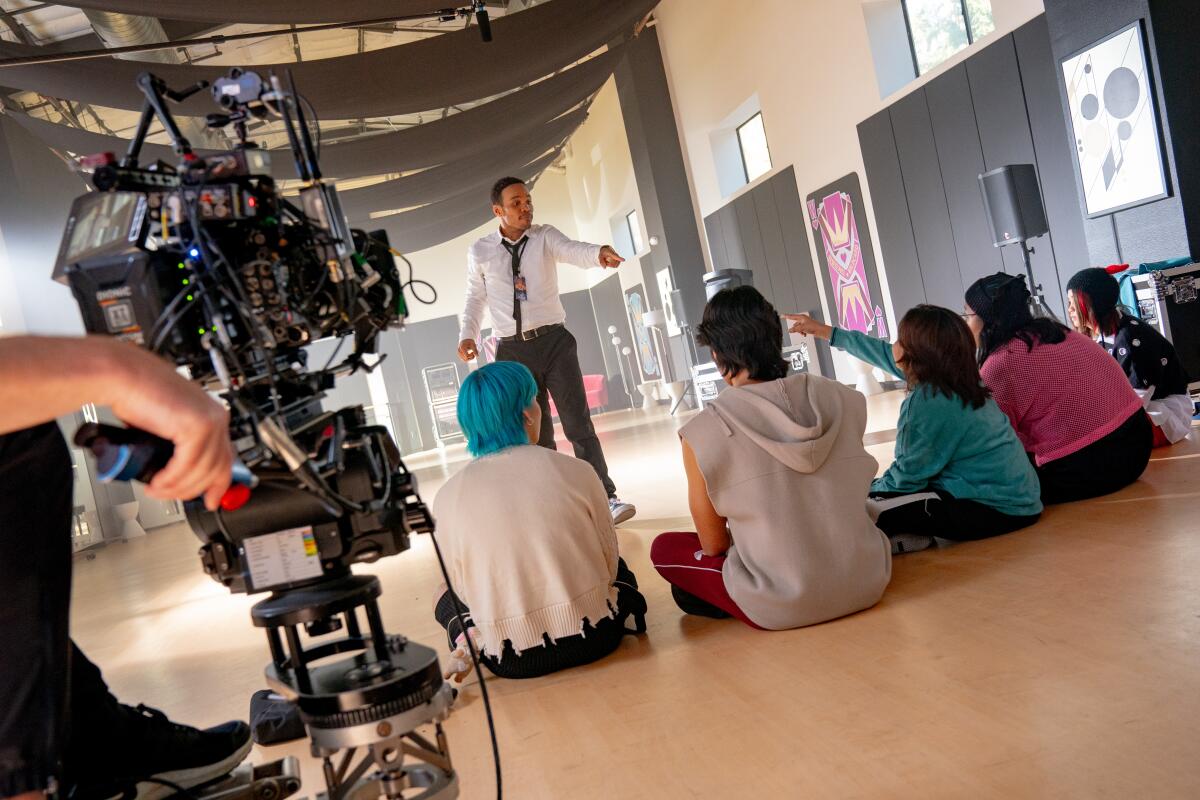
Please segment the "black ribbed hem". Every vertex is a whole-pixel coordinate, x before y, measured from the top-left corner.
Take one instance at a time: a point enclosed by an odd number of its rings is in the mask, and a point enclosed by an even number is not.
[[[9,798],[30,792],[48,790],[52,769],[30,765],[25,765],[15,768],[5,768],[0,771],[0,798]]]

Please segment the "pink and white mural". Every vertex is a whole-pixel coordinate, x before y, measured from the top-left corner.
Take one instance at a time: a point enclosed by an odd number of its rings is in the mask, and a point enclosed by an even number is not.
[[[874,273],[868,281],[868,267],[864,257],[870,258],[860,235],[856,209],[856,197],[839,187],[827,193],[823,190],[809,197],[807,207],[811,225],[819,232],[828,280],[829,300],[833,308],[837,326],[844,329],[868,333],[880,338],[887,338],[887,324],[881,305],[872,298],[880,297]],[[856,175],[850,175],[854,180],[854,189],[858,189]]]

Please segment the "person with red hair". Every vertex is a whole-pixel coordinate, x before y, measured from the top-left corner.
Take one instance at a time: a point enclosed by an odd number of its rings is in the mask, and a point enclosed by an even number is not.
[[[1094,339],[1117,360],[1137,393],[1141,396],[1154,427],[1154,447],[1166,446],[1185,439],[1190,431],[1195,407],[1188,393],[1188,376],[1173,345],[1157,330],[1119,306],[1119,285],[1117,280],[1103,268],[1088,268],[1076,273],[1067,284],[1068,317],[1075,330]]]

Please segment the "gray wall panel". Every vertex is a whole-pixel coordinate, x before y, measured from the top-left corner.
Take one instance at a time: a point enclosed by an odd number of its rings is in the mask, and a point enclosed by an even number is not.
[[[773,291],[773,302],[778,310],[784,313],[799,307],[793,283],[793,278],[787,256],[778,209],[773,192],[753,192],[754,206],[757,216],[766,266],[771,275]]]
[[[909,308],[927,301],[916,250],[913,231],[889,111],[885,109],[859,124],[858,133],[876,222],[875,229],[883,259],[883,271],[887,274],[890,293],[895,313],[901,318]]]
[[[984,171],[984,161],[966,68],[961,65],[928,83],[925,88],[944,189],[948,204],[954,241],[964,287],[978,278],[1002,270],[1002,257],[991,242],[990,228],[977,177]]]
[[[596,321],[589,290],[585,289],[561,294],[561,300],[567,316],[567,327],[577,340],[578,359],[583,374],[607,374],[605,360],[596,326]]]
[[[729,259],[723,225],[722,216],[718,213],[713,213],[704,218],[704,226],[709,247],[709,253],[713,269],[721,268],[729,263]]]
[[[736,198],[732,204],[735,213],[748,268],[754,272],[754,284],[769,302],[775,303],[775,292],[766,260],[754,197],[757,191],[752,190]]]
[[[612,335],[608,333],[609,326],[615,326],[624,346],[630,345],[632,338],[624,302],[624,296],[618,275],[614,274],[589,289],[597,329],[601,338],[602,349],[609,381],[610,408],[627,407],[628,401],[624,395],[621,375],[628,375],[628,365],[623,357],[618,361],[617,354],[611,343]],[[636,391],[634,380],[629,387],[630,394]]]
[[[650,263],[642,268],[652,276],[668,266],[689,313],[698,316],[704,305],[703,274],[707,271],[688,178],[675,119],[675,113],[656,30],[650,26],[626,46],[626,53],[615,73],[615,80],[627,134],[646,230],[657,232],[660,242],[645,258]],[[652,297],[658,292],[652,279],[646,288]]]
[[[936,148],[924,90],[918,90],[893,105],[891,111],[893,127],[924,285],[929,302],[951,308],[958,308],[962,305],[963,288]]]
[[[825,322],[826,318],[817,283],[817,279],[806,230],[808,226],[808,217],[798,190],[794,168],[790,166],[758,189],[766,195],[769,191],[774,197],[795,294],[797,310],[811,313],[817,318]],[[817,349],[818,361],[823,375],[831,378],[835,375],[832,358],[828,345],[824,340],[819,340]]]
[[[1121,248],[1122,260],[1133,265],[1189,256],[1186,224],[1179,198],[1168,198],[1161,201],[1121,211],[1114,215],[1116,228]]]
[[[1196,106],[1194,49],[1187,33],[1187,25],[1196,25],[1194,4],[1156,2],[1159,20],[1166,25],[1165,40],[1175,45],[1161,55],[1156,44],[1156,31],[1149,21],[1150,5],[1146,0],[1046,0],[1046,15],[1061,111],[1065,120],[1069,118],[1065,87],[1057,66],[1064,59],[1137,20],[1146,20],[1147,50],[1155,84],[1155,98],[1163,140],[1168,190],[1172,196],[1115,214],[1115,224],[1111,216],[1085,221],[1091,263],[1099,265],[1120,261],[1134,264],[1187,254],[1189,249],[1184,208],[1179,198],[1175,151],[1192,148],[1193,131],[1186,125],[1179,131],[1180,145],[1173,146],[1172,125],[1175,120],[1186,122],[1193,119]],[[1160,62],[1166,57],[1175,109],[1165,107]],[[1176,36],[1187,40],[1188,44],[1180,47]],[[1200,223],[1195,223],[1196,237],[1200,239]],[[1120,241],[1113,239],[1114,226]]]
[[[1046,18],[1042,15],[1018,29],[1013,34],[1047,217],[1053,254],[1060,282],[1059,291],[1075,272],[1091,263],[1080,203],[1076,188],[1071,149],[1071,135],[1063,114],[1056,81],[1047,79],[1055,74],[1057,66],[1052,57]]]
[[[981,51],[966,62],[986,167],[990,170],[1009,164],[1037,163],[1013,37],[1007,36]],[[1049,307],[1062,317],[1064,312],[1060,278],[1054,261],[1052,243],[1048,237],[1041,237],[1030,242],[1035,250],[1032,258],[1035,280],[1042,285]],[[1024,264],[1018,246],[1001,247],[1006,273],[1024,274]],[[1049,80],[1048,76],[1031,75],[1030,80]]]

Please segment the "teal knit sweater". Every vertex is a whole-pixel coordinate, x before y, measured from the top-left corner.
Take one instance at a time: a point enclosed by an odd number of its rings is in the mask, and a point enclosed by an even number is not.
[[[900,408],[893,465],[872,483],[872,493],[911,493],[928,490],[942,490],[959,499],[971,500],[1016,517],[1041,513],[1040,482],[1007,417],[990,397],[980,409],[969,408],[958,396],[951,397],[921,384],[908,393]],[[870,364],[903,379],[888,342],[857,332],[834,328],[831,344]]]

